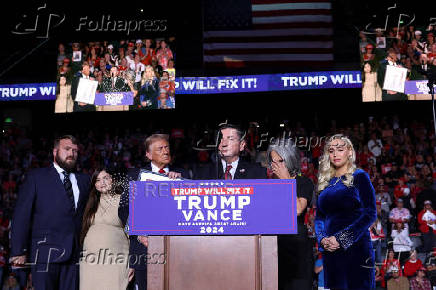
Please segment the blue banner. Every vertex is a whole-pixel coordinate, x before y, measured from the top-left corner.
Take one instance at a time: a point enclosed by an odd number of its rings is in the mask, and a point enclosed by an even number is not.
[[[319,89],[338,88],[359,88],[362,86],[361,71],[327,71],[325,72],[311,72],[278,74],[253,75],[235,76],[205,77],[182,77],[176,78],[176,94],[204,94],[227,93],[254,92],[289,90]]]
[[[56,83],[31,83],[29,84],[22,84],[4,85],[0,85],[0,101],[23,100],[56,100]]]
[[[130,235],[242,235],[265,234],[297,234],[296,189],[295,179],[286,180],[274,179],[272,180],[232,180],[182,181],[142,181],[130,182],[130,212],[128,224]]]
[[[175,79],[176,94],[206,94],[229,93],[254,92],[291,90],[318,89],[341,88],[362,88],[361,71],[327,71],[325,72],[310,72],[298,73],[276,74],[233,76],[203,77],[179,77]],[[26,84],[0,85],[0,101],[23,100],[56,100],[56,83],[36,83],[34,84]],[[132,103],[132,96],[123,92],[123,96],[115,94],[109,95],[102,93],[96,95],[96,104],[101,105],[126,105]]]
[[[428,80],[417,80],[413,81],[406,81],[405,85],[405,89],[404,93],[407,94],[430,94],[430,92],[428,84]],[[433,86],[436,88],[436,85]]]

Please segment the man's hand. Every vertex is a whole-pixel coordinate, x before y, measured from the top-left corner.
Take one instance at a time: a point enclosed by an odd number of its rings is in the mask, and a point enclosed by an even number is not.
[[[128,275],[128,281],[131,282],[134,277],[135,271],[135,269],[129,268]]]
[[[171,179],[176,179],[181,178],[181,173],[177,172],[170,171],[168,174],[168,177]]]
[[[78,101],[79,106],[85,106],[86,104],[87,103],[79,102]]]
[[[23,256],[19,256],[11,257],[10,259],[10,263],[14,266],[23,266],[26,262],[26,255],[21,255]]]
[[[146,247],[148,247],[148,237],[146,236],[138,236],[137,238],[139,242],[145,246]]]

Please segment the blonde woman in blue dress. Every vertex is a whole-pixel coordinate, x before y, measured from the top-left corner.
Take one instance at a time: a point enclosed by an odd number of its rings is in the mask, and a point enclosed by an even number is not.
[[[367,173],[361,169],[357,169],[355,164],[356,156],[353,145],[349,139],[342,135],[335,135],[327,140],[319,166],[317,212],[316,211],[315,228],[319,247],[323,254],[323,260],[325,287],[329,289],[375,289],[374,253],[371,242],[369,228],[376,219],[376,212],[375,191]]]

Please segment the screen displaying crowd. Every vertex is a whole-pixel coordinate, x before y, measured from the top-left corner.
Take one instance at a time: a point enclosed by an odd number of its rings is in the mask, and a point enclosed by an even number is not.
[[[409,25],[394,27],[385,30],[378,28],[371,32],[367,32],[361,31],[359,35],[360,39],[360,51],[362,74],[362,100],[365,102],[384,101],[399,100],[425,100],[431,99],[431,95],[422,93],[412,94],[406,94],[396,91],[384,89],[385,79],[386,71],[388,66],[394,66],[398,68],[404,68],[405,81],[422,80],[427,80],[430,71],[436,67],[436,49],[435,38],[436,30],[434,25],[422,26],[416,25],[413,23]]]
[[[85,111],[121,111],[159,109],[175,109],[175,37],[168,38],[148,38],[132,40],[85,42],[76,42],[68,44],[60,43],[58,47],[57,67],[58,71],[57,78],[57,90],[55,106],[55,113],[65,113]]]
[[[333,121],[322,130],[314,131],[300,123],[293,125],[286,123],[279,129],[265,121],[247,124],[246,147],[241,157],[248,162],[258,162],[267,168],[266,146],[258,146],[262,133],[269,132],[269,136],[281,136],[284,132],[299,141],[302,173],[317,185],[318,162],[323,150],[323,142],[308,143],[308,139],[315,140],[317,136],[328,136],[339,133],[349,136],[355,146],[357,165],[368,172],[376,192],[377,204],[377,220],[370,229],[377,265],[377,282],[380,287],[386,287],[391,279],[412,279],[423,266],[431,285],[436,286],[436,251],[432,250],[436,243],[436,230],[430,222],[436,220],[436,213],[433,209],[436,199],[436,139],[431,124],[425,120],[404,120],[395,115],[378,119],[372,118],[365,122],[352,122],[340,125]],[[18,189],[28,169],[49,166],[52,136],[30,136],[25,129],[11,125],[0,138],[0,176],[1,186],[0,237],[0,275],[6,283],[18,282],[23,290],[27,283],[31,284],[28,268],[12,267],[8,262],[10,245],[9,240],[10,220],[17,198]],[[136,167],[142,167],[146,165],[144,139],[154,133],[159,124],[150,124],[149,129],[141,128],[134,129],[116,128],[101,130],[89,128],[78,129],[74,133],[80,141],[77,163],[78,171],[89,174],[102,167],[115,167],[120,171]],[[176,128],[160,128],[159,133],[168,133],[170,137],[172,160],[175,165],[186,170],[192,178],[197,169],[214,159],[215,150],[207,150],[214,141],[214,124],[201,124]],[[322,272],[322,268],[316,267],[323,256],[318,253],[314,232],[314,220],[316,205],[311,203],[306,218],[306,225],[314,247],[315,273]]]

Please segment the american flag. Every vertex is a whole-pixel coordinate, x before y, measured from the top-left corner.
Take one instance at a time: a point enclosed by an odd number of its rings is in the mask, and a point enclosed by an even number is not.
[[[203,53],[203,61],[206,66],[221,67],[283,66],[313,67],[325,67],[333,64],[333,32],[330,0],[206,0],[204,10]]]

